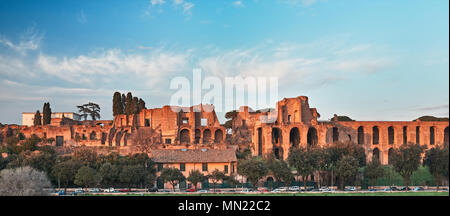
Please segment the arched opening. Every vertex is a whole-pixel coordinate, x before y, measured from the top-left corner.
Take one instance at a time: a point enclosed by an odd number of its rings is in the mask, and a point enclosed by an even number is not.
[[[376,149],[373,149],[372,160],[380,160],[380,153],[378,148],[374,148]]]
[[[318,139],[317,132],[316,128],[312,127],[311,127],[308,129],[307,140],[308,147],[316,146],[318,142]]]
[[[407,144],[408,140],[407,135],[407,126],[404,126],[403,129],[403,144]]]
[[[128,138],[132,135],[129,133],[125,133],[124,136],[124,146],[128,146],[127,145]]]
[[[416,144],[420,144],[420,126],[416,126]]]
[[[196,129],[195,132],[195,138],[194,143],[197,144],[200,142],[201,136],[201,131],[198,129]]]
[[[435,143],[435,129],[434,127],[430,127],[430,145],[434,145]]]
[[[182,129],[180,132],[180,143],[182,144],[186,144],[190,143],[190,133],[188,129]]]
[[[391,147],[388,151],[388,164],[391,165],[392,163],[393,153],[394,149],[392,148]]]
[[[205,129],[203,132],[203,143],[208,144],[206,143],[210,143],[211,139],[211,131],[209,129]]]
[[[373,143],[374,145],[379,144],[379,130],[377,126],[374,126],[373,129]]]
[[[358,136],[358,144],[364,144],[364,130],[363,126],[359,126],[361,127],[358,127],[358,132],[357,130]]]
[[[103,132],[102,131],[101,144],[104,145],[105,143],[107,138],[107,134]]]
[[[258,156],[262,156],[262,128],[258,128],[257,131],[258,141],[257,139],[258,143]]]
[[[217,143],[218,143],[222,142],[223,138],[223,131],[219,129],[218,128],[215,132],[214,142]]]
[[[449,144],[449,127],[446,127],[444,130],[444,145],[448,146]]]
[[[120,142],[122,135],[121,131],[120,133],[119,131],[116,135],[116,137],[115,142],[116,146],[120,146]]]
[[[388,129],[388,140],[389,144],[394,144],[394,139],[395,141],[394,137],[395,133],[394,135],[394,129],[391,125]]]
[[[97,139],[96,134],[96,133],[97,132],[93,131],[91,132],[89,138],[90,136],[90,140],[96,140]]]
[[[289,137],[290,145],[293,147],[298,147],[298,146],[300,142],[300,136],[299,129],[296,127],[292,128],[292,130],[291,128]]]
[[[281,140],[282,136],[281,129],[277,128],[272,128],[272,139],[273,151],[275,158],[280,159],[280,158],[282,154],[282,149],[281,145],[282,141]]]
[[[333,143],[338,142],[339,138],[339,131],[337,127],[333,127],[332,132],[332,137]]]
[[[266,183],[267,184],[263,185],[269,189],[272,189],[274,186],[274,179],[272,177],[268,177],[266,181]]]

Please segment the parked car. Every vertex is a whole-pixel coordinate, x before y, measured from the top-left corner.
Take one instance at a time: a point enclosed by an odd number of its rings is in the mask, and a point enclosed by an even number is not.
[[[348,187],[345,187],[344,191],[356,191],[356,188],[352,186]]]
[[[202,193],[208,193],[208,190],[206,190],[202,189],[204,190],[200,190],[197,192]]]
[[[402,191],[406,191],[408,188],[408,192],[409,191],[412,189],[408,187],[409,188],[405,187],[402,187],[398,190]]]
[[[422,187],[416,187],[412,190],[415,191],[424,191],[424,188]]]
[[[275,193],[279,192],[283,192],[278,188],[275,189],[270,192],[275,192]]]
[[[95,193],[99,193],[100,192],[99,188],[92,188],[88,190],[88,192]]]
[[[196,192],[196,189],[194,188],[189,188],[191,189],[186,189],[185,192]]]
[[[299,189],[299,186],[291,186],[290,188],[289,186],[289,191],[299,191],[300,187]]]
[[[158,188],[154,187],[152,188],[150,188],[146,191],[151,192],[158,192]]]
[[[333,190],[327,187],[324,186],[318,189],[320,190],[318,191],[323,192],[329,192]]]
[[[116,192],[116,190],[115,189],[111,187],[111,188],[104,189],[103,192],[112,193],[112,192]]]
[[[286,187],[279,187],[278,189],[283,192],[287,191],[289,189]]]
[[[393,186],[391,186],[390,189],[392,191],[399,191],[399,189],[397,187]]]
[[[373,188],[372,188],[367,191],[377,191],[377,189]]]
[[[119,192],[131,192],[131,189],[127,188],[129,189],[119,189]]]

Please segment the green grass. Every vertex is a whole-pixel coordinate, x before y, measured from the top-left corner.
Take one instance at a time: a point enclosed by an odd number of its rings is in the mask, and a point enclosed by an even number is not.
[[[449,192],[443,192],[425,191],[423,192],[353,192],[349,193],[339,192],[331,193],[333,192],[315,193],[273,193],[241,194],[235,194],[215,193],[195,194],[197,193],[188,194],[184,193],[180,194],[176,193],[156,193],[144,194],[144,196],[449,196]],[[122,194],[118,195],[114,194],[103,194],[93,195],[87,194],[83,196],[143,196],[140,194]]]

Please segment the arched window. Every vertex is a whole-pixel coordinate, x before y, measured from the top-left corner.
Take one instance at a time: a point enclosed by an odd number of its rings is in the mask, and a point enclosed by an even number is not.
[[[364,130],[363,126],[359,126],[361,127],[358,127],[358,144],[364,144]]]
[[[434,145],[435,143],[435,129],[434,127],[430,127],[430,145]]]
[[[388,152],[388,164],[391,165],[392,163],[393,151],[395,150],[392,148],[390,148]]]
[[[203,143],[207,144],[210,143],[211,139],[211,131],[209,129],[205,129],[203,133]]]
[[[395,138],[394,129],[391,125],[388,129],[388,134],[389,144],[394,144],[395,141],[394,136]]]
[[[416,144],[420,144],[420,126],[416,126]]]
[[[200,143],[201,135],[201,131],[198,129],[196,129],[195,132],[195,138],[194,143],[196,144]]]
[[[312,127],[310,127],[308,131],[307,137],[307,141],[308,147],[315,146],[318,144],[318,139],[317,132],[316,128]]]
[[[377,126],[374,126],[373,129],[373,143],[374,145],[379,144],[379,130]]]
[[[217,143],[219,143],[223,141],[223,131],[219,129],[218,128],[215,132],[214,142]]]
[[[190,133],[188,129],[183,129],[182,131],[181,129],[180,136],[180,143],[182,144],[186,144],[190,143]]]
[[[332,131],[332,135],[333,143],[338,142],[339,138],[339,131],[337,127],[333,127]]]
[[[258,137],[258,156],[262,156],[262,151],[263,153],[262,147],[263,149],[262,140],[262,128],[258,128],[257,132],[258,134],[257,133]]]
[[[300,138],[299,129],[296,127],[295,127],[290,130],[290,138],[289,136],[290,143],[292,147],[296,147],[298,146],[300,142]]]
[[[403,129],[403,144],[407,144],[408,141],[407,136],[407,126],[404,126]]]
[[[380,153],[378,148],[374,148],[376,149],[373,149],[372,160],[380,160]]]

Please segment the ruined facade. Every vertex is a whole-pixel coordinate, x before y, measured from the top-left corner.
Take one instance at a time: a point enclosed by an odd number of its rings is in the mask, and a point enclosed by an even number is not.
[[[389,164],[389,155],[393,148],[397,148],[406,142],[419,143],[430,148],[437,145],[449,144],[449,121],[318,121],[319,114],[315,108],[309,108],[308,97],[302,96],[294,98],[285,98],[277,103],[276,109],[271,112],[253,112],[249,111],[249,107],[241,107],[236,118],[233,119],[233,133],[241,133],[246,130],[251,136],[250,145],[253,156],[260,156],[269,154],[273,154],[278,158],[287,159],[290,148],[297,146],[301,146],[305,147],[312,146],[328,146],[338,142],[350,142],[360,145],[365,149],[368,160],[374,157],[378,157],[383,164]]]
[[[165,106],[161,108],[149,109],[141,110],[140,114],[128,115],[115,115],[114,120],[92,121],[79,121],[68,118],[51,118],[51,125],[31,126],[6,125],[1,130],[2,137],[7,137],[7,130],[15,135],[20,133],[25,137],[29,137],[34,134],[42,138],[53,140],[52,144],[56,146],[71,147],[83,146],[100,147],[113,147],[120,150],[123,153],[131,153],[142,150],[136,146],[149,135],[153,137],[150,149],[208,148],[226,148],[225,142],[226,132],[225,128],[221,126],[215,113],[213,105],[200,105],[189,107],[183,107]]]

